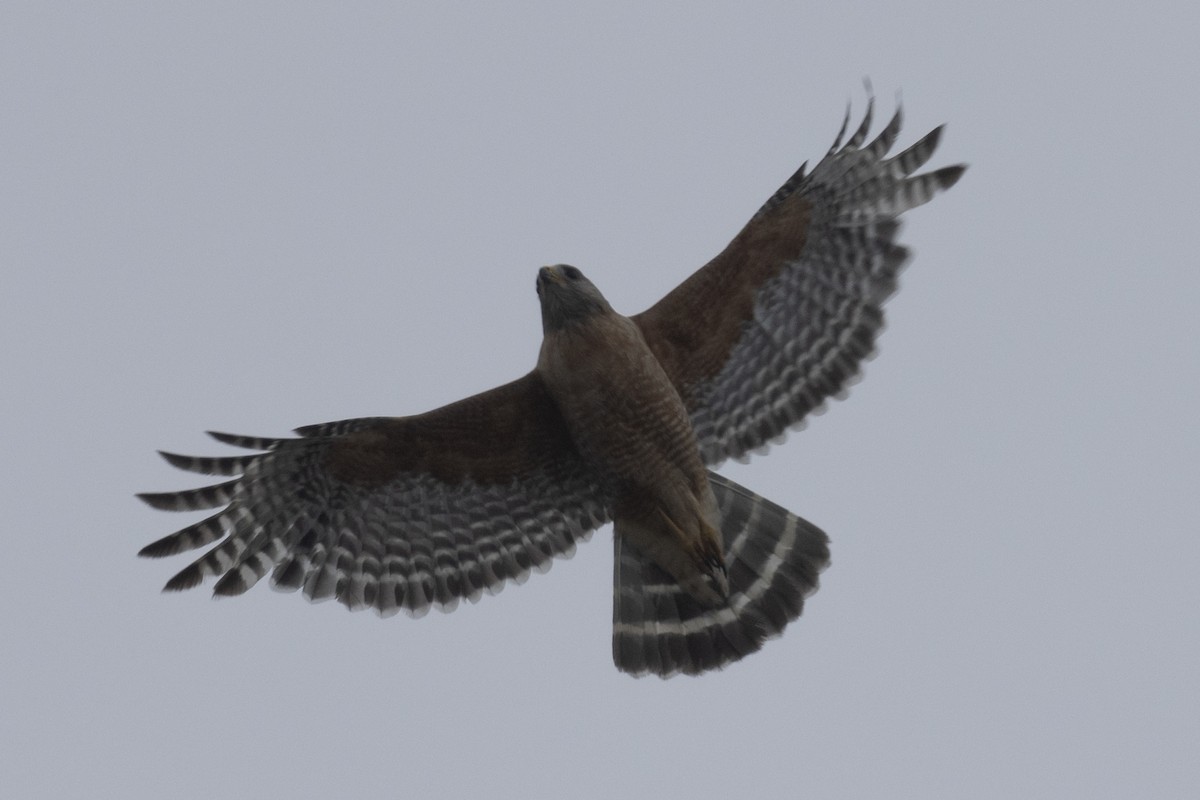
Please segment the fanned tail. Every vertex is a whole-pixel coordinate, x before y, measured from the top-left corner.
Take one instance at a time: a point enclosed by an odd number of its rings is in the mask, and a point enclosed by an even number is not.
[[[710,471],[710,483],[719,507],[730,593],[726,606],[703,608],[665,572],[615,536],[613,657],[618,669],[636,675],[652,673],[665,678],[679,673],[698,674],[722,667],[760,649],[765,640],[780,635],[788,623],[800,616],[806,596],[817,590],[819,573],[829,565],[828,537],[817,527],[732,481]]]

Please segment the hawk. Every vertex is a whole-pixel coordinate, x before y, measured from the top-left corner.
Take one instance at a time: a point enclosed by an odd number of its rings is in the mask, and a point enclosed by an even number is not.
[[[256,452],[220,457],[161,456],[180,469],[233,479],[198,489],[138,495],[154,508],[185,511],[218,508],[215,514],[146,546],[139,555],[158,558],[218,543],[166,583],[165,591],[188,589],[216,576],[215,596],[241,595],[270,572],[273,587],[380,613],[421,616],[432,607],[447,611],[544,570],[608,521],[614,529],[613,658],[618,669],[632,674],[696,674],[722,667],[755,651],[798,616],[829,560],[828,538],[819,528],[710,469],[729,458],[743,459],[776,439],[848,384],[871,351],[908,251],[896,242],[899,215],[955,184],[965,169],[961,164],[914,175],[937,148],[940,126],[901,153],[887,157],[901,127],[900,109],[869,143],[872,103],[843,146],[849,111],[831,149],[809,173],[803,165],[760,209],[721,253],[646,311],[629,318],[618,313],[578,268],[566,265],[543,267],[536,276],[544,334],[535,368],[521,379],[420,415],[353,419],[298,428],[298,438],[267,438],[211,433],[217,441]]]

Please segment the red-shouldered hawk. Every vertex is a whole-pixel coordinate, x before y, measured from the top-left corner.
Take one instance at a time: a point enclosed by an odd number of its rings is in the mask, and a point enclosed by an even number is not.
[[[873,103],[858,128],[842,146],[848,116],[832,148],[809,174],[802,166],[761,208],[724,251],[643,314],[622,317],[578,269],[564,265],[542,268],[536,277],[545,334],[535,370],[516,381],[421,415],[356,419],[299,428],[299,438],[257,438],[213,433],[221,442],[261,452],[217,458],[162,455],[180,469],[237,478],[196,490],[139,495],[156,509],[221,511],[145,547],[140,554],[155,557],[219,543],[168,582],[166,590],[188,589],[216,575],[215,595],[240,595],[269,572],[275,587],[390,615],[402,610],[419,617],[432,606],[447,611],[547,567],[608,520],[615,524],[613,657],[618,668],[629,673],[694,674],[723,666],[760,648],[798,615],[830,558],[823,531],[708,468],[763,447],[846,386],[872,348],[907,251],[896,242],[899,215],[956,183],[966,167],[951,166],[914,176],[938,145],[940,127],[900,154],[886,158],[901,126],[899,109],[877,138],[866,143]]]

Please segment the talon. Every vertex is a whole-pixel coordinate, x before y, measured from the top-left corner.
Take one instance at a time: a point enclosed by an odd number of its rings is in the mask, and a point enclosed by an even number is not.
[[[708,556],[705,560],[705,565],[707,568],[707,576],[718,592],[724,598],[728,598],[729,594],[729,587],[727,567],[723,559],[719,559],[713,556]]]

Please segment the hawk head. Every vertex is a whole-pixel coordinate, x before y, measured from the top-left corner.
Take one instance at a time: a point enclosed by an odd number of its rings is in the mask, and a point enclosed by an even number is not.
[[[558,330],[587,318],[592,314],[611,312],[611,307],[597,288],[575,266],[561,265],[541,267],[538,273],[536,286],[541,305],[544,333]]]

